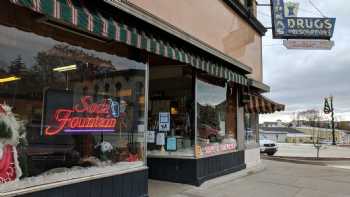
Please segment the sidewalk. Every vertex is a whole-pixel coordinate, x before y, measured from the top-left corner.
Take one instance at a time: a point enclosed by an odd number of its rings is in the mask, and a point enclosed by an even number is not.
[[[265,165],[261,161],[261,163],[257,165],[238,172],[227,175],[214,179],[208,181],[204,183],[199,187],[189,185],[174,183],[167,182],[154,180],[149,180],[149,196],[152,197],[196,197],[207,196],[204,194],[200,195],[196,195],[197,192],[202,192],[214,187],[236,181],[247,176],[261,172],[265,169]]]
[[[263,161],[266,170],[256,172],[251,174],[247,173],[243,176],[237,177],[230,175],[210,181],[199,187],[156,181],[150,181],[149,187],[150,191],[150,197],[237,197],[312,197],[350,197],[350,170],[336,168],[325,166],[320,166],[297,164],[283,162],[269,161]]]

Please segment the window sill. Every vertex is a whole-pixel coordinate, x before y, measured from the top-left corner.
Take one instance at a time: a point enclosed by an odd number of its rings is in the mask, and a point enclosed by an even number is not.
[[[239,151],[237,150],[231,150],[229,151],[225,151],[212,154],[204,155],[202,155],[196,158],[197,159],[207,158],[217,156],[231,153],[235,153]]]
[[[195,159],[194,152],[194,148],[190,149],[186,150],[188,151],[172,151],[174,152],[166,151],[163,152],[159,151],[148,151],[147,156],[149,158],[166,158],[183,159]]]
[[[81,177],[72,178],[69,180],[64,180],[47,182],[43,181],[40,185],[35,185],[35,181],[32,186],[23,186],[23,182],[26,178],[22,180],[16,182],[12,182],[5,184],[0,187],[0,190],[6,190],[4,191],[0,191],[0,196],[7,197],[17,196],[20,195],[36,192],[50,189],[63,186],[94,180],[113,176],[120,175],[143,170],[147,169],[143,162],[137,162],[131,167],[123,169],[118,171],[116,167],[114,168],[108,168],[106,171],[106,168],[101,168],[101,172],[92,175]],[[26,179],[29,181],[35,177],[30,177]]]

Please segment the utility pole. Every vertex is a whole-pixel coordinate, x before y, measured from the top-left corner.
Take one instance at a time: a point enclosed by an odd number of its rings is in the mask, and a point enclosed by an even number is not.
[[[336,145],[335,132],[334,112],[333,101],[333,96],[330,97],[331,113],[331,119],[332,123],[331,121],[332,131],[332,138],[333,142],[332,140],[332,145]]]

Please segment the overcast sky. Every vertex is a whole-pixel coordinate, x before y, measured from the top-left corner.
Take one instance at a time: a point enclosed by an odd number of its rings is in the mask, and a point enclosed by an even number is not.
[[[261,116],[261,122],[266,121],[275,121],[279,119],[286,121],[292,119],[295,113],[307,109],[321,109],[323,106],[323,98],[332,94],[334,99],[337,120],[350,120],[350,10],[350,1],[346,0],[313,0],[314,4],[318,7],[325,16],[337,18],[333,40],[335,41],[335,47],[331,50],[324,50],[320,51],[316,50],[287,50],[282,44],[282,40],[273,40],[271,30],[266,35],[263,40],[264,83],[271,85],[271,91],[267,96],[276,101],[285,104],[287,107],[285,112]],[[308,0],[292,0],[300,3],[299,16],[308,17],[319,17],[322,15],[316,11]],[[259,7],[258,12],[258,16],[265,26],[271,27],[270,7]],[[269,3],[269,0],[258,0],[259,3]]]

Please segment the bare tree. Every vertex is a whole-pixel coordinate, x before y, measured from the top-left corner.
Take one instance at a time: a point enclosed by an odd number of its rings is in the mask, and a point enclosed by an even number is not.
[[[307,123],[308,126],[311,127],[312,131],[312,139],[314,147],[317,149],[317,159],[319,159],[319,154],[321,146],[320,139],[320,129],[319,131],[320,126],[320,122],[322,118],[321,112],[319,110],[313,109],[309,109],[311,110],[302,111],[298,113],[298,117],[304,119]]]

